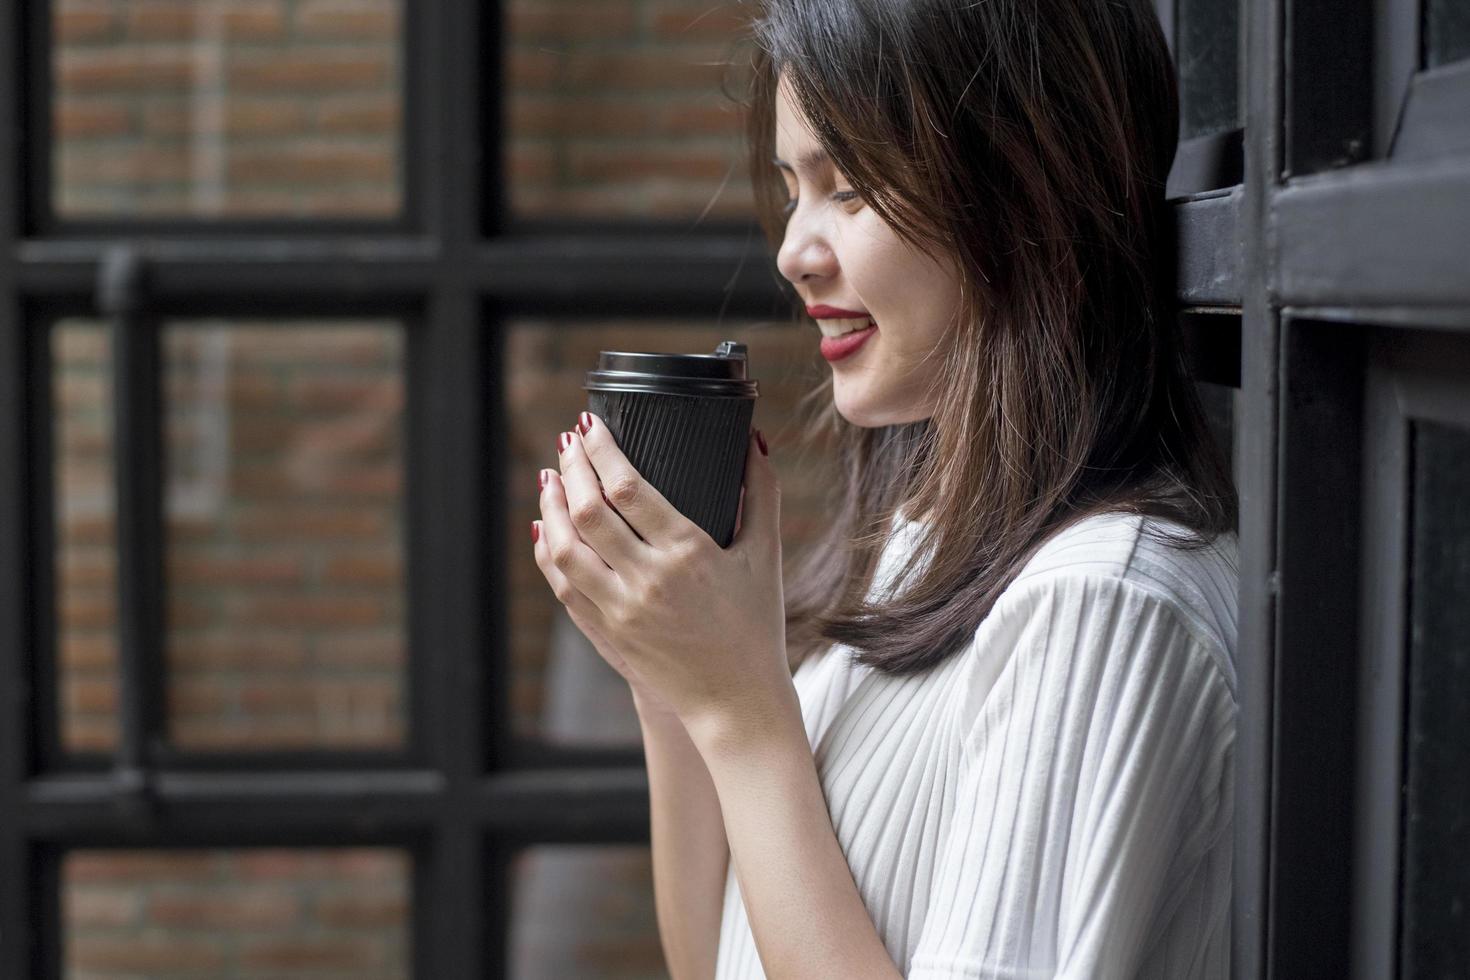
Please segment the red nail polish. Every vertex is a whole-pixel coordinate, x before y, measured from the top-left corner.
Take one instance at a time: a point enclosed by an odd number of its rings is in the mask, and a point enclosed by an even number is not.
[[[572,437],[571,432],[562,432],[559,437],[558,442],[558,446],[559,452],[565,452],[571,443]]]
[[[542,469],[538,474],[538,490],[544,490],[548,477],[548,470]]]
[[[763,456],[769,456],[768,447],[761,431],[757,428],[756,433],[756,437],[758,446]]]
[[[531,535],[533,543],[539,542],[539,523],[536,521],[531,521]]]
[[[582,412],[579,417],[578,430],[584,437],[591,428],[593,423],[591,414],[587,412]]]

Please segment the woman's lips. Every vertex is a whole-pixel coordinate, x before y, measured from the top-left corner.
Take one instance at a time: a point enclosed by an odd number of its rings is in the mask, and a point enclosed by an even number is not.
[[[829,337],[823,336],[820,342],[820,350],[823,356],[832,363],[854,354],[877,330],[877,325],[868,328],[852,332],[839,337]]]
[[[813,319],[832,319],[855,318],[864,318],[870,315],[864,312],[847,310],[825,305],[806,306],[807,314]]]

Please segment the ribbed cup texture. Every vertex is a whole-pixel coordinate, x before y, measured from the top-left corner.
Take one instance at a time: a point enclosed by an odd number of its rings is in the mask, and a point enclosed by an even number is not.
[[[686,517],[705,530],[721,548],[727,547],[733,538],[755,400],[747,398],[708,398],[636,392],[596,392],[589,392],[589,411],[605,420],[619,447],[637,471]]]

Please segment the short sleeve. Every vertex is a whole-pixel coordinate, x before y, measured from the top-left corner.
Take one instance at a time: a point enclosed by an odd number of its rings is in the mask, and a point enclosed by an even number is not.
[[[1134,977],[1217,843],[1229,841],[1231,760],[1236,713],[1234,697],[1215,658],[1222,653],[1189,627],[1188,619],[1171,601],[1120,578],[1063,575],[1003,597],[976,634],[973,669],[965,676],[960,720],[965,745],[953,818],[941,840],[927,913],[905,976],[912,980]],[[1219,928],[1191,904],[1183,934],[1199,933],[1197,950],[1167,950],[1199,960],[1205,942],[1219,943]],[[1208,917],[1228,916],[1228,899],[1208,907]]]

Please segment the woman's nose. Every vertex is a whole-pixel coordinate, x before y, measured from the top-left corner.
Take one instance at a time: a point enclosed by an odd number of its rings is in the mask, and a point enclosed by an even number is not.
[[[777,259],[778,269],[784,277],[794,284],[830,277],[836,274],[838,266],[835,254],[823,236],[810,225],[800,222],[794,214],[788,223]]]

